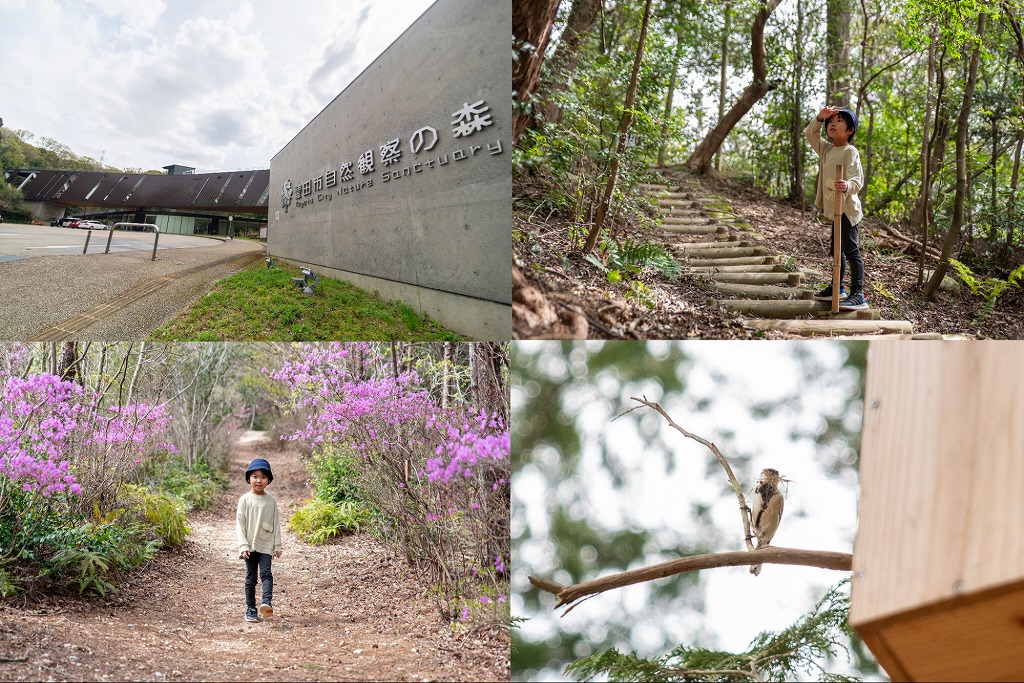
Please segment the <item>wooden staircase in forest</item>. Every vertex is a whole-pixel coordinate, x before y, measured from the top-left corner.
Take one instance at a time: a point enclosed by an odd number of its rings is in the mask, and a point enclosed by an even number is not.
[[[664,217],[657,229],[662,232],[675,255],[684,265],[684,275],[701,275],[710,279],[720,296],[709,300],[709,304],[740,315],[739,322],[748,330],[773,330],[809,337],[824,337],[895,334],[918,338],[941,338],[941,334],[914,335],[912,322],[902,320],[882,320],[878,310],[842,311],[832,315],[830,302],[812,299],[815,290],[807,287],[807,276],[812,274],[818,281],[830,279],[815,271],[801,268],[791,259],[754,239],[752,226],[734,212],[724,199],[707,194],[697,184],[684,181],[668,184],[643,184],[638,186],[640,192],[654,200]]]

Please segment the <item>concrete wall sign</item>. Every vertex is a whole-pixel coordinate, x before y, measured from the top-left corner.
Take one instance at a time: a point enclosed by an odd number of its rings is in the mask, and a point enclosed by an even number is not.
[[[313,177],[293,183],[291,179],[286,180],[282,188],[282,207],[286,212],[293,206],[299,210],[316,202],[328,201],[366,189],[373,188],[375,163],[383,167],[377,179],[379,183],[386,183],[476,157],[495,156],[504,153],[504,147],[500,138],[480,140],[480,145],[466,139],[493,124],[488,106],[481,100],[472,104],[466,102],[453,115],[451,135],[455,143],[431,155],[441,138],[436,128],[426,125],[415,130],[407,140],[397,137],[380,145],[375,162],[375,148],[371,147],[359,155],[356,161],[346,161]],[[403,162],[403,150],[409,152]],[[353,163],[358,165],[353,171]]]
[[[280,198],[271,211],[267,246],[272,255],[320,269],[389,298],[402,299],[453,329],[478,338],[508,339],[511,335],[511,244],[510,63],[504,50],[512,17],[508,0],[438,0],[422,16],[272,159],[271,186]]]

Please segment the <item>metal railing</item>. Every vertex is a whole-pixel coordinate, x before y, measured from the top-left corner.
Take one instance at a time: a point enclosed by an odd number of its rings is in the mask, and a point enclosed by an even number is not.
[[[137,223],[129,222],[120,222],[114,224],[110,230],[106,247],[105,253],[109,253],[112,237],[114,230],[121,226],[126,227],[152,228],[155,234],[152,256],[151,260],[155,261],[157,246],[160,232],[158,226],[154,224]]]

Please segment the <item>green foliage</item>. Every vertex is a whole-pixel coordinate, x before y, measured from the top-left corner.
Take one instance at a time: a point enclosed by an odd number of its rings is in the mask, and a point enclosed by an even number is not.
[[[205,459],[200,458],[194,467],[189,468],[181,457],[170,457],[162,461],[154,459],[147,461],[144,471],[144,477],[149,487],[179,498],[188,510],[196,508],[202,509],[211,505],[221,491],[227,488],[228,483],[223,474],[214,470]]]
[[[183,543],[190,529],[187,523],[186,514],[188,507],[184,500],[171,493],[130,484],[126,484],[124,488],[126,497],[133,502],[140,515],[147,520],[161,545],[173,548]]]
[[[8,221],[28,221],[31,217],[31,213],[24,201],[22,194],[15,188],[0,180],[0,214]]]
[[[993,304],[1010,287],[1019,287],[1021,280],[1024,275],[1024,263],[1012,271],[1005,281],[995,278],[988,278],[982,279],[978,277],[964,264],[954,259],[950,259],[949,264],[959,277],[969,288],[974,295],[982,297]]]
[[[223,340],[296,341],[344,339],[385,340],[392,339],[458,341],[461,337],[399,302],[382,300],[379,296],[360,290],[347,282],[324,277],[315,294],[306,295],[292,283],[292,277],[299,276],[298,269],[286,266],[268,269],[260,262],[242,272],[221,280],[212,291],[162,327],[154,331],[152,337],[158,341],[195,340],[214,341]]]
[[[310,472],[314,481],[314,487],[317,498],[328,503],[340,503],[348,501],[355,501],[359,499],[358,481],[361,465],[359,459],[338,451],[333,448],[327,447],[322,451],[318,451],[311,459],[309,463]]]
[[[652,659],[641,658],[634,652],[625,655],[612,648],[577,660],[566,666],[566,673],[582,681],[604,673],[613,681],[718,681],[757,680],[780,681],[795,680],[799,674],[823,681],[856,681],[860,678],[828,673],[821,661],[833,659],[838,652],[847,650],[844,640],[853,634],[848,624],[849,598],[843,588],[848,579],[829,590],[810,613],[794,624],[778,633],[764,631],[756,637],[746,652],[738,654],[680,645],[664,656]]]
[[[627,239],[619,243],[612,245],[609,249],[608,261],[613,267],[626,269],[638,274],[648,267],[656,270],[669,279],[677,279],[682,271],[682,264],[673,257],[666,247],[657,243],[639,243]]]
[[[57,549],[45,560],[43,576],[47,576],[62,586],[75,587],[81,593],[91,593],[103,596],[111,592],[117,592],[114,580],[118,572],[135,568],[152,559],[158,548],[158,542],[147,538],[148,530],[145,526],[132,522],[125,523],[120,518],[94,522],[88,521],[54,530],[40,539],[40,546]]]
[[[316,497],[294,513],[287,526],[305,541],[315,545],[323,544],[346,533],[359,533],[361,524],[370,517],[368,510],[356,501],[350,500],[337,503],[328,502]]]

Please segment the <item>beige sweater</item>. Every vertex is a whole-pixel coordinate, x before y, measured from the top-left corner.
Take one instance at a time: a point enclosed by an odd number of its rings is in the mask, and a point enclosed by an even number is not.
[[[858,195],[863,183],[863,174],[858,151],[852,144],[836,148],[829,139],[820,135],[823,124],[815,118],[805,130],[805,135],[814,150],[819,156],[819,171],[816,192],[815,205],[821,214],[830,219],[834,219],[835,194],[834,183],[836,177],[835,166],[842,163],[844,179],[849,187],[843,198],[842,211],[850,220],[852,225],[858,225],[864,217]]]
[[[250,491],[241,496],[238,502],[236,521],[236,534],[239,547],[239,555],[246,550],[269,554],[282,550],[281,533],[276,500],[269,494],[257,495]]]

